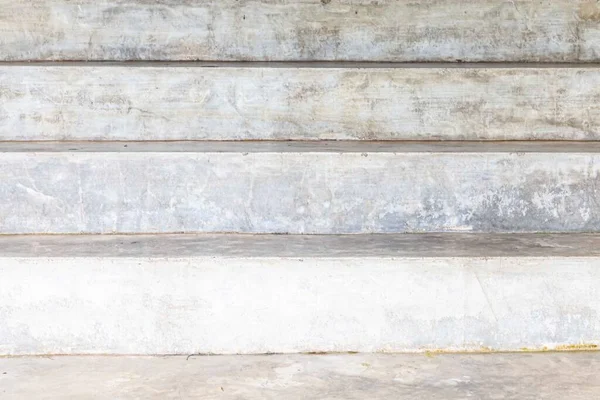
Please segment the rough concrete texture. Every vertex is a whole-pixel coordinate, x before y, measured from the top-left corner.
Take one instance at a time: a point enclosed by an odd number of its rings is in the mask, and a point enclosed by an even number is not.
[[[338,399],[461,400],[465,399],[564,400],[593,400],[600,397],[600,353],[539,353],[535,354],[520,354],[434,355],[430,356],[401,354],[309,355],[238,356],[170,357],[98,357],[8,358],[0,359],[0,396],[5,400],[37,399],[42,400],[67,399],[147,399],[151,400],[176,399]]]
[[[453,234],[442,238],[438,235],[356,235],[345,242],[345,238],[248,235],[242,236],[130,236],[0,237],[0,355],[48,354],[181,354],[202,353],[225,354],[307,352],[311,351],[412,352],[451,350],[595,349],[600,343],[600,277],[597,235],[485,235],[485,241],[478,236]],[[548,251],[546,256],[540,255],[542,247]]]
[[[84,66],[0,66],[0,140],[89,140],[288,139],[376,139],[380,140],[401,139],[475,139],[516,140],[539,139],[600,140],[600,68],[352,68],[226,67],[212,68],[173,66]]]
[[[597,61],[600,55],[598,47],[600,8],[596,0],[514,0],[510,1],[480,0],[474,8],[472,1],[460,0],[422,1],[400,0],[303,0],[298,1],[278,0],[248,1],[224,0],[192,1],[156,0],[81,0],[77,2],[62,0],[14,1],[0,0],[0,60],[308,60],[426,61]]]
[[[565,143],[468,143],[407,144],[403,143],[189,143],[90,143],[80,146],[76,143],[40,144],[3,143],[0,148],[0,233],[80,233],[219,232],[276,233],[375,233],[441,231],[557,231],[561,232],[596,231],[600,229],[598,180],[600,168],[599,144]]]

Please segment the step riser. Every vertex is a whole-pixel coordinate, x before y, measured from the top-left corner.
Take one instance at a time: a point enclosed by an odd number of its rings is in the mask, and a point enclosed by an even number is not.
[[[0,322],[0,354],[153,354],[302,352],[315,351],[359,351],[490,350],[549,349],[562,346],[599,344],[600,326],[597,322],[600,309],[600,276],[597,257],[507,258],[291,258],[198,257],[194,258],[6,258],[0,261]]]
[[[341,233],[455,231],[600,231],[599,203],[600,156],[595,153],[350,153],[325,152],[253,153],[165,152],[51,153],[0,153],[0,233],[220,232],[291,233]]]
[[[471,69],[408,68],[390,69],[289,68],[83,67],[0,66],[0,140],[96,140],[233,139],[380,139],[477,139],[514,140],[543,139],[600,140],[600,109],[594,106],[600,97],[600,68],[549,68]]]
[[[34,2],[0,0],[0,60],[52,60],[279,60],[452,61],[591,61],[599,59],[597,45],[600,35],[597,22],[600,14],[600,8],[594,0],[510,1],[480,0],[475,7],[463,0],[450,0],[431,2],[380,0],[375,4],[370,0],[347,1],[329,0],[239,2],[235,0],[214,0],[201,2],[121,0],[97,1],[38,0]]]

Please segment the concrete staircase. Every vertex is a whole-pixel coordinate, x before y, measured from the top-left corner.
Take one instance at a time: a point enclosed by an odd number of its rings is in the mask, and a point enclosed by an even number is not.
[[[589,370],[598,364],[597,353],[543,353],[552,350],[595,350],[600,344],[600,53],[600,2],[586,0],[442,1],[368,0],[235,1],[58,0],[0,1],[0,357],[0,395],[9,398],[121,398],[355,398],[395,396],[441,398],[565,398],[565,388],[585,384],[573,399],[600,397],[600,383]],[[186,360],[136,357],[227,353],[219,362],[196,356],[193,369],[181,370]],[[87,370],[107,379],[76,378],[83,386],[72,385],[75,370]],[[472,379],[475,364],[493,364],[496,369]],[[451,351],[487,354],[443,356],[444,362],[425,357]],[[132,376],[146,376],[153,391],[144,391]],[[59,367],[35,356],[60,356]],[[525,373],[537,386],[514,384]],[[269,363],[264,356],[242,355],[288,353]],[[393,354],[301,355],[328,352]],[[219,371],[219,382],[200,370]],[[336,391],[326,389],[329,381],[338,379]],[[238,369],[255,371],[251,380]],[[319,381],[310,391],[299,388]]]

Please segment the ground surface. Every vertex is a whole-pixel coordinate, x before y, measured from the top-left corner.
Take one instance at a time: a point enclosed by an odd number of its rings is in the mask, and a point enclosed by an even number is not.
[[[396,354],[284,355],[256,356],[128,357],[106,356],[36,358],[32,357],[0,358],[0,396],[3,400],[16,399],[289,399],[566,399],[600,399],[600,352],[562,352],[556,353],[454,354]]]

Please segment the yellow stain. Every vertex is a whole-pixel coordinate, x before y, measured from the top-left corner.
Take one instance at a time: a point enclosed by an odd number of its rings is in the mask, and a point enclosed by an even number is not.
[[[598,345],[594,344],[574,344],[570,345],[560,345],[556,347],[556,350],[561,351],[569,351],[594,350],[598,349]]]

